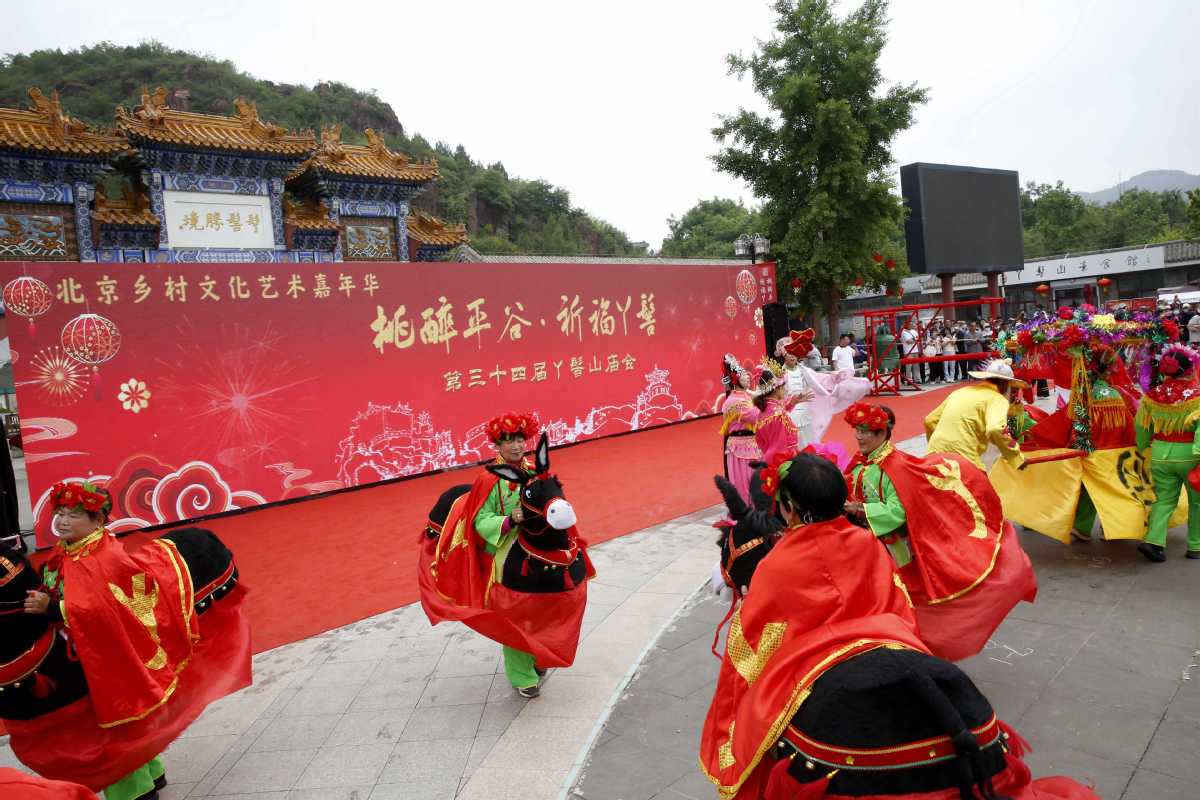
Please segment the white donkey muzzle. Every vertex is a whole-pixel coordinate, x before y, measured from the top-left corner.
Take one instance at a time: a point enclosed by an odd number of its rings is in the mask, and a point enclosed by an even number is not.
[[[551,501],[547,506],[544,515],[549,525],[556,530],[564,530],[576,524],[577,518],[573,508],[569,502],[560,498]]]

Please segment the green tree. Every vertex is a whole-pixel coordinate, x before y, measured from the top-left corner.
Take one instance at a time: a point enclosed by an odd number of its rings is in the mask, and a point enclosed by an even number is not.
[[[828,0],[776,0],[776,34],[749,58],[729,55],[730,72],[740,77],[750,74],[755,91],[769,104],[770,112],[762,114],[744,109],[725,117],[713,133],[724,147],[713,157],[718,169],[745,179],[764,202],[761,212],[778,264],[777,277],[787,284],[795,278],[803,282],[801,302],[828,313],[830,339],[836,336],[839,299],[861,278],[866,284],[896,286],[904,270],[890,270],[870,257],[884,248],[903,212],[902,200],[890,191],[891,139],[911,125],[916,107],[926,101],[926,92],[914,84],[885,88],[877,60],[886,41],[886,0],[868,0],[841,20],[834,17]]]
[[[1200,189],[1196,189],[1187,191],[1188,205],[1186,213],[1187,219],[1187,223],[1186,234],[1189,239],[1196,238],[1200,238]]]
[[[741,202],[715,197],[711,200],[701,201],[686,212],[680,219],[668,218],[667,222],[670,229],[670,236],[662,241],[660,256],[665,257],[688,258],[733,258],[733,241],[741,234],[758,232],[764,225],[758,213],[746,209]]]

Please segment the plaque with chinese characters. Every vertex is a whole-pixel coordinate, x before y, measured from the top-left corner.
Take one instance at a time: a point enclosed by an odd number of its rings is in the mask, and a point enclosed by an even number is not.
[[[272,248],[274,244],[270,200],[267,196],[216,193],[164,191],[163,195],[168,239],[172,248],[235,248],[239,249]]]

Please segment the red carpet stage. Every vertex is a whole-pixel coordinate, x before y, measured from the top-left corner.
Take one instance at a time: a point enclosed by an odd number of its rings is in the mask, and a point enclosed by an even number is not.
[[[472,481],[475,468],[448,472],[200,522],[218,534],[234,553],[250,594],[248,600],[256,653],[419,600],[414,564],[419,534],[438,495],[451,486]],[[551,452],[552,471],[559,475],[579,517],[581,534],[594,545],[721,502],[711,477],[722,472],[717,417],[698,420],[562,448]],[[879,400],[896,412],[898,423],[894,438],[898,441],[923,433],[922,418],[944,398],[950,387],[920,394]],[[855,447],[851,429],[835,418],[826,438],[843,442],[851,453]],[[132,534],[125,542],[134,545],[146,535]]]

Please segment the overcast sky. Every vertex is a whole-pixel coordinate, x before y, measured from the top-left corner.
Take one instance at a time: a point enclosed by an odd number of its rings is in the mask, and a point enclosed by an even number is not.
[[[657,249],[668,232],[666,220],[715,195],[756,202],[743,184],[713,170],[709,156],[718,148],[710,132],[719,115],[756,102],[748,83],[727,75],[724,56],[731,52],[749,53],[773,32],[774,13],[761,0],[609,0],[603,3],[442,0],[438,2],[330,2],[255,0],[117,0],[112,3],[0,1],[0,53],[75,47],[104,40],[124,44],[154,37],[167,45],[227,59],[256,77],[306,85],[330,79],[377,92],[393,108],[407,131],[463,147],[485,165],[501,160],[511,176],[547,181],[570,191],[573,204]],[[924,161],[1018,170],[1022,181],[1063,182],[1077,191],[1096,191],[1147,169],[1178,169],[1200,174],[1200,73],[1194,61],[1200,10],[1196,0],[1009,0],[1003,4],[952,0],[892,0],[889,42],[881,61],[886,81],[924,85],[932,97],[913,126],[894,141],[896,164]]]

